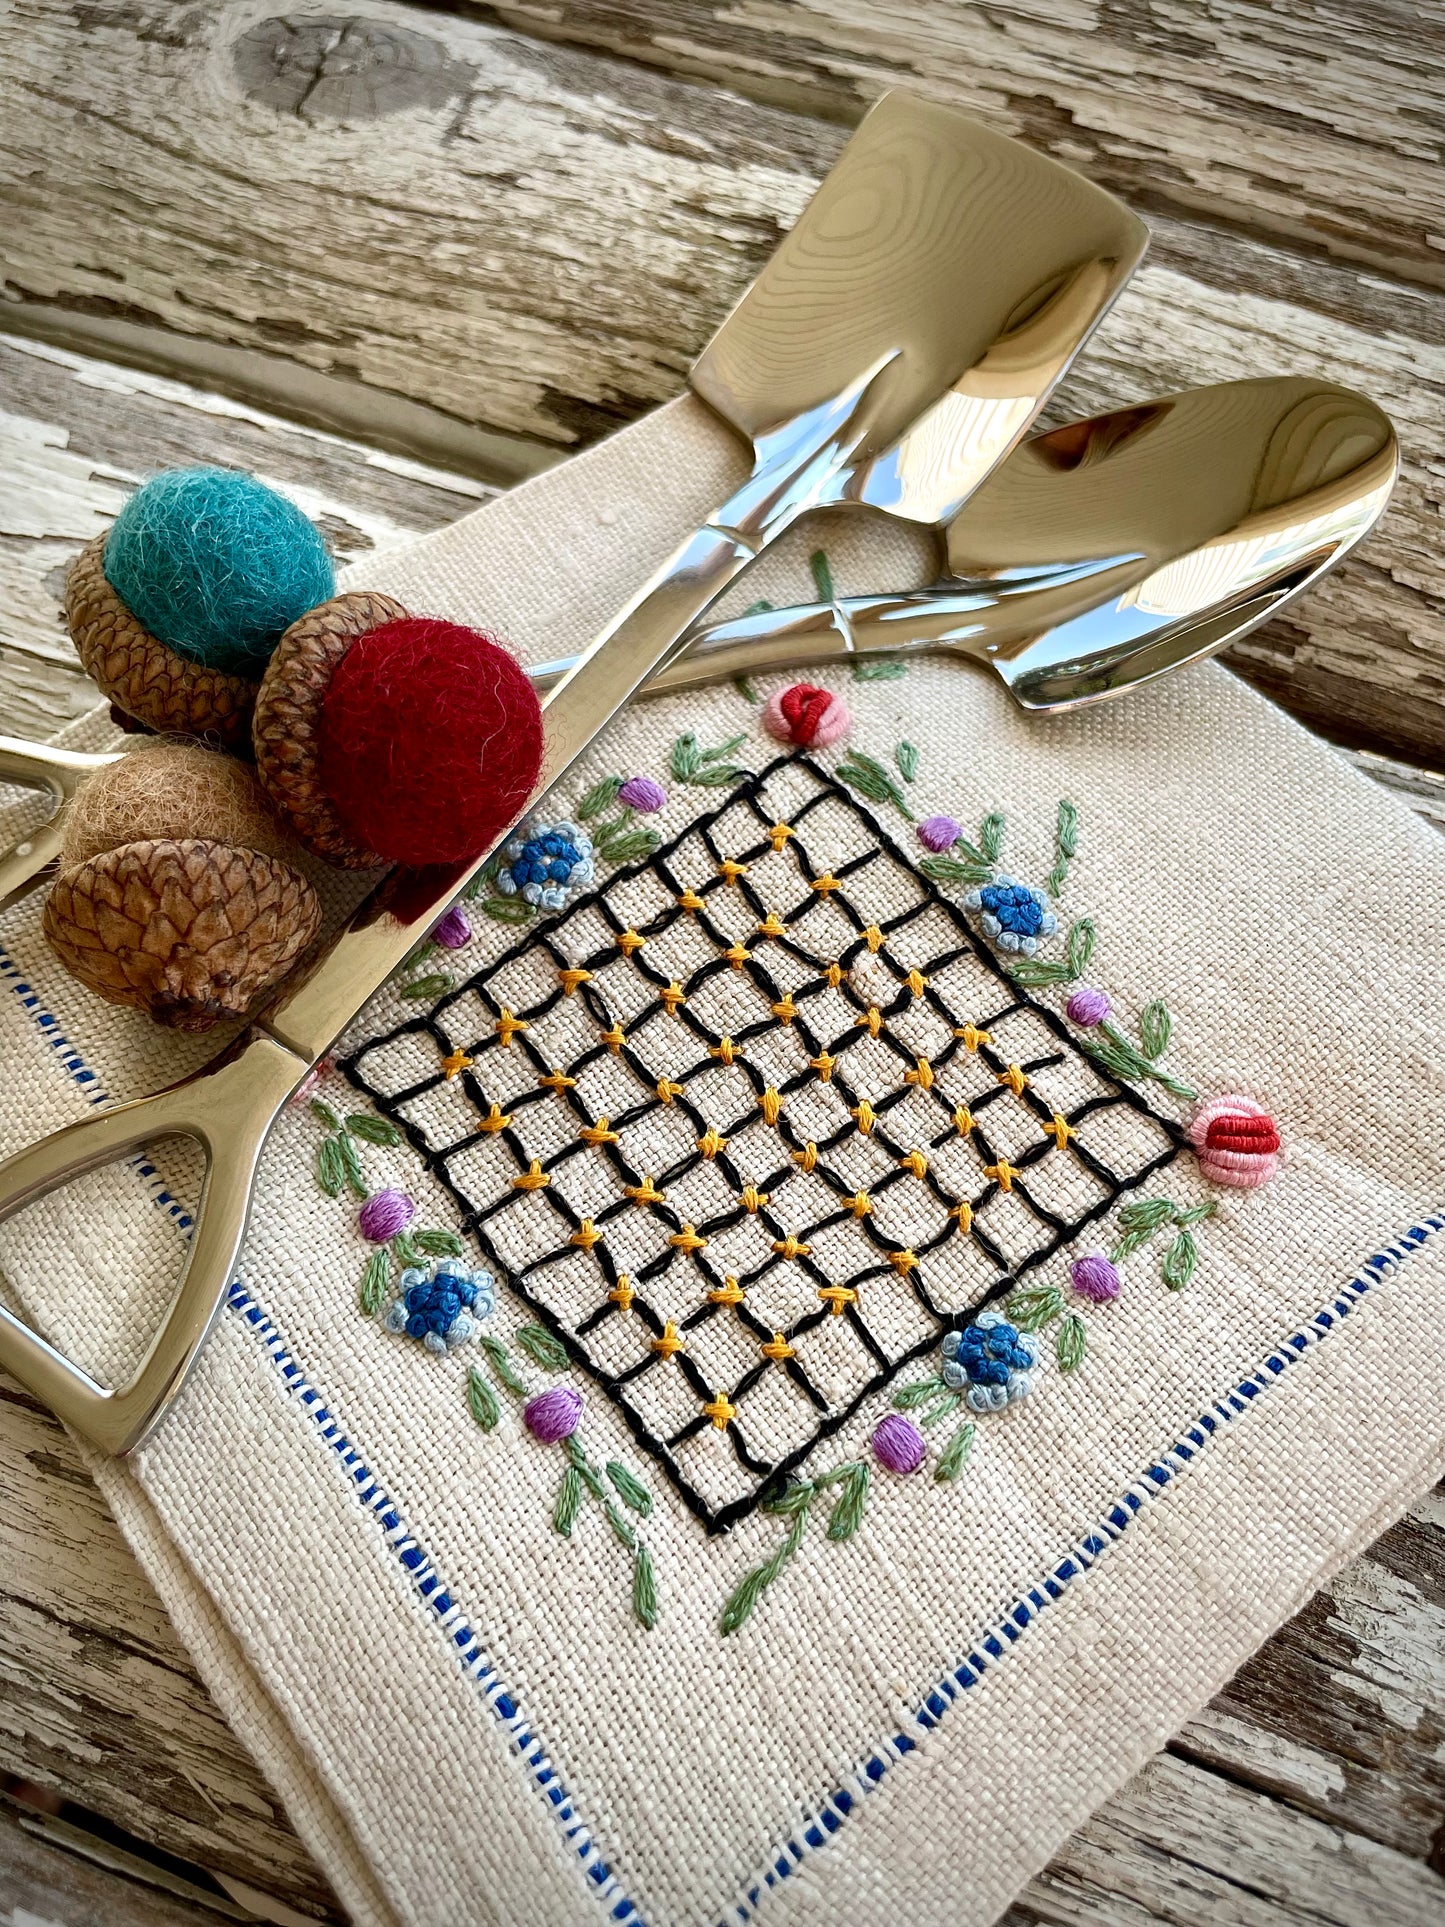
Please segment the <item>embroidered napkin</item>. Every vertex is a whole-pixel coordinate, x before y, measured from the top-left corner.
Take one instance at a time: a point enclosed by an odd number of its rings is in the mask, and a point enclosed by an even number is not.
[[[805,750],[764,733],[763,706],[796,676],[637,702],[539,812],[552,901],[526,902],[535,848],[362,1015],[319,1082],[274,1131],[241,1274],[193,1380],[156,1436],[126,1464],[90,1462],[215,1693],[358,1922],[983,1923],[1283,1619],[1445,1467],[1436,1327],[1445,1260],[1441,1047],[1445,851],[1426,828],[1220,667],[1204,665],[1118,703],[1055,719],[1026,718],[983,671],[932,657],[891,680],[809,675],[852,713],[846,736]],[[686,399],[406,552],[352,572],[413,606],[498,628],[533,660],[578,647],[739,475],[738,451],[699,406]],[[31,1317],[103,1378],[135,1363],[175,1277],[199,1175],[184,1147],[165,1145],[14,1218],[0,1234],[6,1278]],[[31,902],[3,920],[4,1146],[190,1070],[216,1041],[174,1037],[93,1000],[54,965]],[[930,547],[868,518],[816,522],[755,571],[731,606],[810,599],[818,547],[843,594],[926,582]]]

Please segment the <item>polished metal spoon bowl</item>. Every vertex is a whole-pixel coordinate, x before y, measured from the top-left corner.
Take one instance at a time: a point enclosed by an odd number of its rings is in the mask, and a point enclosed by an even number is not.
[[[733,676],[923,649],[945,650],[988,663],[1027,710],[1061,710],[1126,691],[1221,649],[1272,617],[1337,564],[1376,523],[1391,493],[1398,464],[1396,438],[1387,417],[1369,400],[1336,384],[1288,376],[1206,386],[1070,424],[1023,443],[950,524],[946,536],[950,575],[931,588],[763,610],[693,632],[685,654],[648,683],[647,693],[691,687]],[[567,660],[535,666],[530,673],[544,687],[566,670]]]

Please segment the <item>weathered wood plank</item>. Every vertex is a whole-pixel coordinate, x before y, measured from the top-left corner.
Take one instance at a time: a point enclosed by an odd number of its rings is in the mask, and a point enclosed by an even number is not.
[[[1302,251],[1330,254],[1405,278],[1445,285],[1445,238],[1433,216],[1445,143],[1445,17],[1437,7],[1378,0],[1356,5],[1230,0],[1180,7],[1149,0],[989,0],[897,0],[886,8],[858,0],[673,0],[664,8],[642,0],[495,0],[481,12],[538,35],[621,54],[815,114],[850,120],[885,86],[900,84],[966,108],[1110,185],[1144,211],[1217,222]]]
[[[637,66],[535,41],[466,17],[378,0],[345,22],[304,7],[267,21],[257,5],[204,0],[181,15],[153,0],[73,10],[20,0],[0,97],[0,204],[10,212],[0,244],[14,326],[127,331],[197,357],[247,355],[357,388],[359,415],[398,400],[484,431],[524,437],[529,458],[584,441],[677,389],[686,363],[800,208],[844,137],[842,128]],[[1234,653],[1241,670],[1333,737],[1427,763],[1445,757],[1445,562],[1440,553],[1437,451],[1445,437],[1445,296],[1401,283],[1380,292],[1358,274],[1174,222],[1172,266],[1147,267],[1114,314],[1067,396],[1071,407],[1097,407],[1201,380],[1305,368],[1354,382],[1382,400],[1398,418],[1407,457],[1402,485],[1383,530],[1305,606]],[[1254,292],[1221,293],[1211,274]]]
[[[215,1927],[219,1919],[255,1919],[219,1896],[213,1905],[165,1889],[96,1844],[75,1841],[64,1828],[0,1799],[0,1923],[5,1927]]]

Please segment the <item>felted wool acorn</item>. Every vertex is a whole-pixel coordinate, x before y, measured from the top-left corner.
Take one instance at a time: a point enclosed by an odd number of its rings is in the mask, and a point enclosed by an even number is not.
[[[290,969],[319,929],[320,909],[313,887],[288,860],[296,850],[249,767],[200,745],[158,741],[140,744],[117,763],[99,771],[78,791],[67,813],[59,873],[43,911],[43,933],[69,972],[107,1002],[139,1008],[176,1030],[202,1031],[224,1018],[239,1016]]]
[[[303,845],[332,863],[359,870],[392,863],[415,867],[461,864],[482,852],[521,811],[535,786],[543,754],[541,708],[525,671],[498,641],[479,630],[436,618],[411,616],[389,598],[374,592],[346,592],[312,609],[285,632],[266,669],[256,701],[252,738],[259,778]]]
[[[64,593],[67,621],[83,665],[125,719],[150,730],[201,735],[228,749],[247,743],[257,680],[278,639],[295,619],[334,590],[334,569],[320,533],[290,500],[241,472],[202,468],[168,471],[147,482],[128,500],[109,531],[86,545],[71,568]]]

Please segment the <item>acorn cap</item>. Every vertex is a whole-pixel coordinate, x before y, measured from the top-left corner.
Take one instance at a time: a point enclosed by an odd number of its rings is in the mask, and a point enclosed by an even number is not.
[[[358,636],[408,614],[396,600],[373,590],[341,593],[318,605],[286,630],[271,657],[256,698],[252,732],[257,774],[305,847],[334,865],[361,870],[383,867],[385,860],[350,838],[320,780],[320,731],[324,699],[334,670]]]
[[[42,925],[47,940],[69,972],[107,1002],[146,1010],[158,1021],[183,1031],[204,1031],[223,1019],[242,1016],[259,994],[284,976],[318,932],[321,909],[310,883],[280,859],[202,838],[139,840],[99,854],[60,873],[47,900]]]
[[[68,626],[84,668],[124,714],[157,733],[179,732],[210,737],[229,750],[246,744],[257,684],[186,659],[155,637],[133,616],[104,574],[105,534],[88,542],[72,564],[65,586],[64,605]]]

